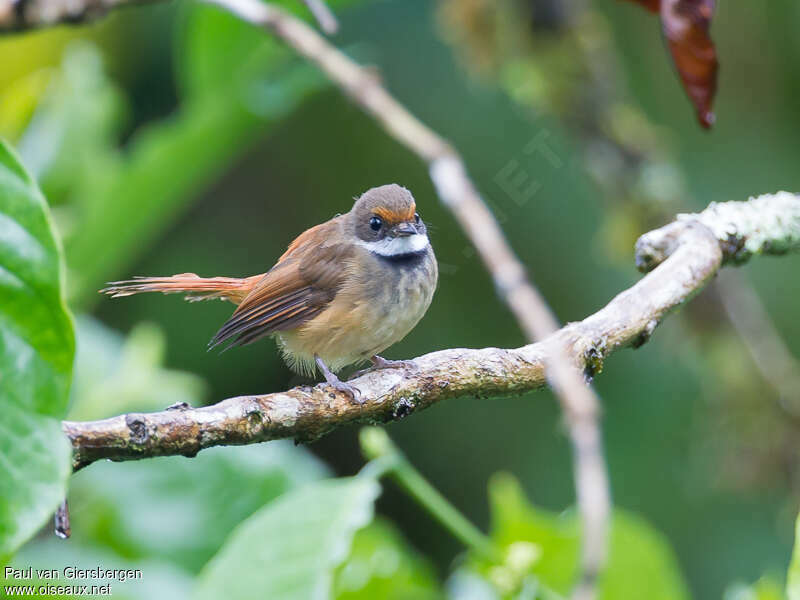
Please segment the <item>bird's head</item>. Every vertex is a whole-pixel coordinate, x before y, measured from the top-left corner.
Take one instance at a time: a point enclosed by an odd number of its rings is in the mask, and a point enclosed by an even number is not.
[[[400,256],[425,252],[429,244],[426,226],[418,214],[413,196],[407,189],[396,184],[389,184],[370,189],[358,198],[348,216],[359,244],[371,251],[382,256]]]

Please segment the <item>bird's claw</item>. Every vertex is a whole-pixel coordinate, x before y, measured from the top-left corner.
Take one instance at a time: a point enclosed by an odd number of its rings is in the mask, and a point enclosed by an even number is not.
[[[359,405],[364,404],[365,401],[362,397],[360,390],[354,386],[342,381],[328,381],[328,385],[335,390],[347,396],[351,402]]]
[[[335,390],[342,393],[348,397],[353,403],[361,405],[365,402],[361,397],[360,391],[350,384],[343,382],[330,370],[322,359],[317,355],[315,355],[315,361],[318,367],[324,376],[328,385]]]

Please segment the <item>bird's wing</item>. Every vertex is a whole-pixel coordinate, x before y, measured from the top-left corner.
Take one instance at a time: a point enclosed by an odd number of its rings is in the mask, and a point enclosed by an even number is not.
[[[211,347],[232,340],[231,346],[248,344],[274,332],[293,329],[322,312],[334,298],[345,276],[346,266],[354,251],[352,244],[320,244],[321,240],[334,238],[338,224],[336,218],[306,231],[295,240],[273,268],[265,274],[244,299],[230,318],[221,328],[210,342]]]

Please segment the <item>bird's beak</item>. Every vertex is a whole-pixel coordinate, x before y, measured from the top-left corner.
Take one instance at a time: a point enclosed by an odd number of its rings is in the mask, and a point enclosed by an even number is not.
[[[392,227],[392,233],[394,237],[404,237],[414,235],[418,233],[418,232],[414,224],[409,222],[402,222]]]

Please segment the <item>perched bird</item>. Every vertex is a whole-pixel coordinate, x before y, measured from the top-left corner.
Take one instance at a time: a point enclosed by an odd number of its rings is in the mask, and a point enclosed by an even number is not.
[[[289,367],[302,374],[311,375],[319,368],[330,386],[345,393],[354,401],[360,401],[360,392],[333,374],[348,365],[371,360],[374,368],[405,366],[405,362],[384,360],[378,354],[406,336],[422,317],[430,305],[438,280],[438,265],[424,223],[417,212],[414,198],[408,190],[395,183],[370,189],[357,199],[350,211],[309,229],[297,237],[268,272],[245,278],[214,277],[203,278],[191,273],[162,277],[144,277],[110,283],[102,292],[116,297],[145,292],[187,293],[187,300],[226,299],[239,306],[210,342],[209,347],[227,343],[231,346],[246,345],[266,336],[274,336]]]

